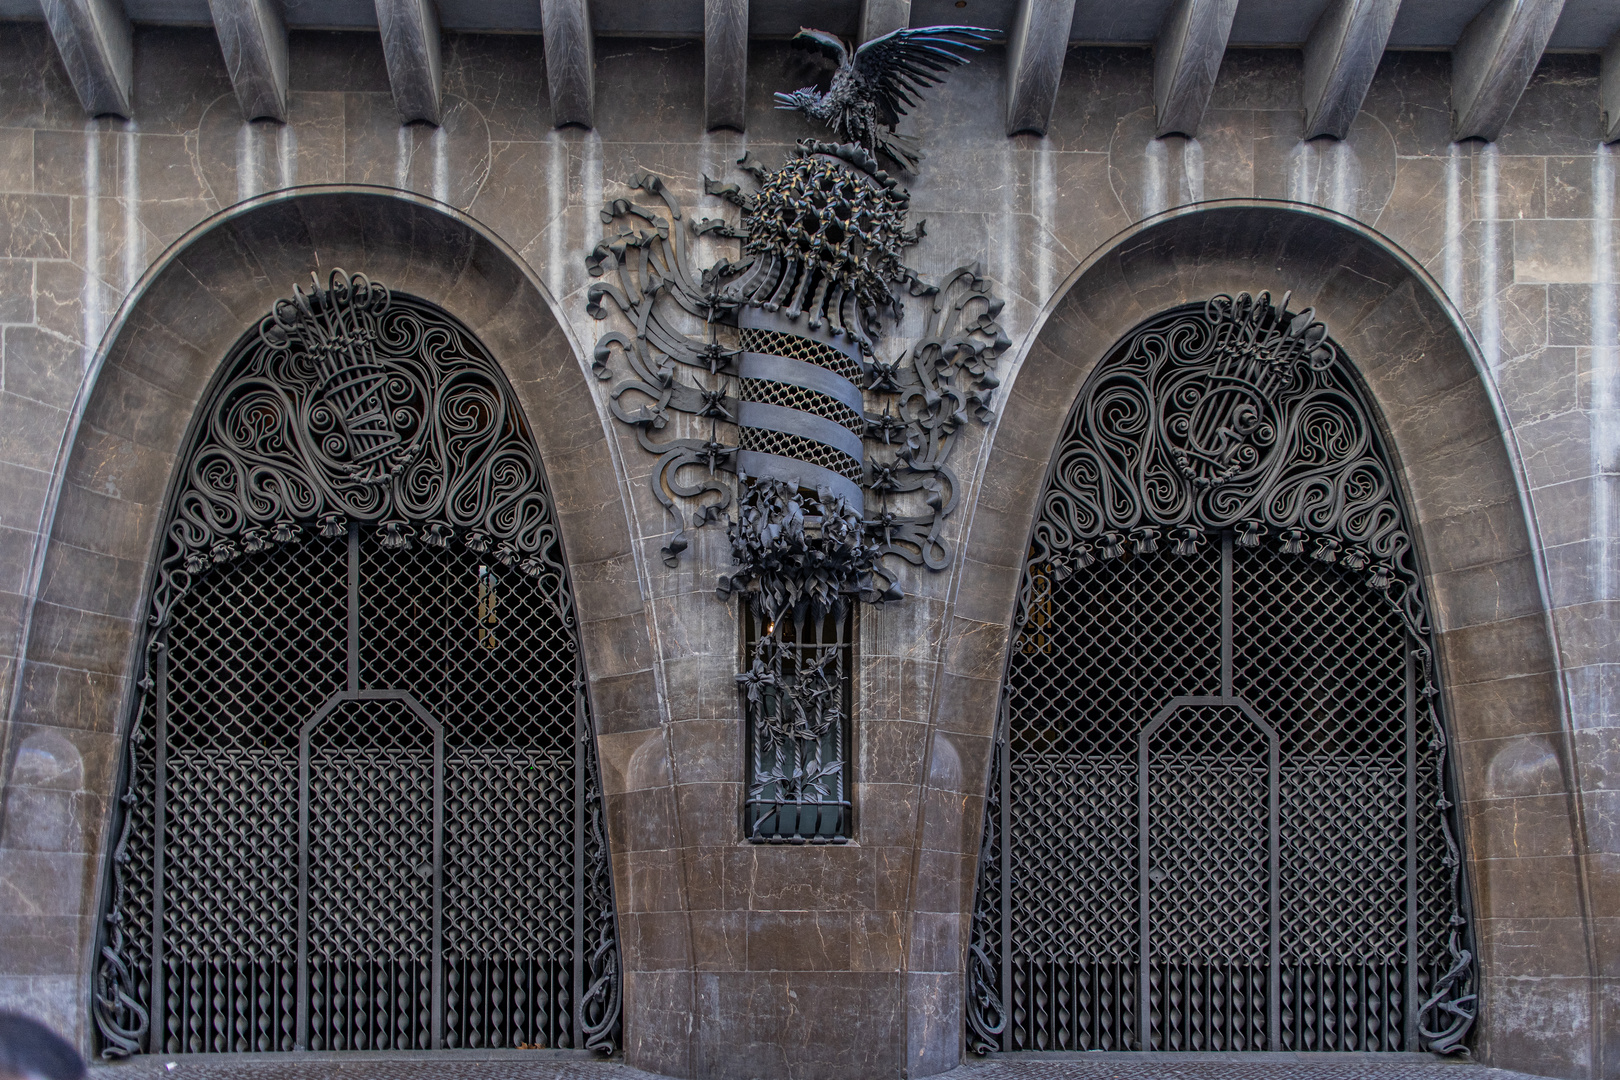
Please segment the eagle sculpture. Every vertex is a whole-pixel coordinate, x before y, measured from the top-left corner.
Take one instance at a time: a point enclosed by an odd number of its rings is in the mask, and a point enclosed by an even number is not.
[[[800,111],[827,124],[841,141],[858,144],[875,156],[880,150],[909,171],[915,171],[922,156],[915,139],[895,134],[896,123],[919,99],[913,95],[942,82],[945,72],[969,60],[958,50],[981,51],[974,42],[991,40],[991,31],[967,26],[936,26],[911,29],[905,27],[867,42],[853,52],[838,36],[802,27],[793,42],[821,52],[839,65],[825,94],[812,87],[775,95],[779,109]]]

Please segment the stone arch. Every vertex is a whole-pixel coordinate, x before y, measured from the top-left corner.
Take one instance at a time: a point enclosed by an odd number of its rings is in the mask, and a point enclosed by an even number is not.
[[[127,299],[105,341],[65,451],[8,729],[8,778],[22,780],[12,761],[22,749],[60,740],[78,753],[82,778],[71,793],[33,782],[4,791],[8,812],[36,786],[70,798],[70,827],[52,852],[25,852],[37,880],[0,898],[0,913],[18,919],[25,942],[0,954],[0,968],[18,999],[88,1048],[89,991],[106,865],[107,828],[137,667],[143,606],[161,541],[159,533],[175,466],[194,414],[232,343],[294,286],[338,266],[432,301],[465,324],[500,362],[531,425],[551,487],[574,591],[607,792],[611,847],[623,852],[625,781],[610,747],[615,737],[661,726],[644,605],[613,444],[605,432],[577,346],[543,285],[515,252],[471,218],[430,200],[389,189],[335,186],[298,189],[248,201],[201,224],[171,248]],[[6,821],[38,818],[7,812]]]
[[[924,846],[958,856],[966,877],[951,894],[962,896],[959,972],[963,969],[989,753],[1018,582],[1038,497],[1069,411],[1091,371],[1134,326],[1160,312],[1223,292],[1292,291],[1294,311],[1311,305],[1357,366],[1405,488],[1434,615],[1447,711],[1452,720],[1462,824],[1480,952],[1482,1010],[1475,1047],[1496,1065],[1582,1076],[1592,1060],[1584,1036],[1595,1027],[1578,802],[1544,578],[1512,438],[1462,319],[1422,268],[1387,240],[1345,217],[1292,205],[1232,200],[1173,211],[1133,226],[1087,261],[1055,296],[1032,334],[980,460],[979,499],[968,524],[934,713],[935,743],[972,744],[982,772],[965,779],[958,799],[925,798]],[[1548,1016],[1572,1017],[1580,1038],[1538,1036],[1534,1029]],[[1521,768],[1519,762],[1550,760],[1552,767]],[[1530,918],[1530,912],[1580,917]]]

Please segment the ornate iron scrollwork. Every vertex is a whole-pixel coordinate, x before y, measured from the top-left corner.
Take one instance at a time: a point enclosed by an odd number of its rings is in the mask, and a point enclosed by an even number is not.
[[[1139,553],[1151,552],[1162,537],[1188,547],[1225,529],[1235,530],[1239,546],[1252,548],[1274,538],[1283,550],[1356,571],[1399,607],[1429,660],[1429,628],[1414,553],[1397,492],[1350,369],[1309,309],[1293,315],[1263,292],[1258,298],[1218,296],[1199,309],[1154,322],[1133,336],[1134,347],[1090,382],[1076,407],[1072,436],[1059,451],[1033,536],[1030,567],[1048,567],[1055,580],[1097,558],[1117,557],[1128,543]],[[1026,574],[1026,588],[1050,578]]]
[[[613,1051],[620,1029],[619,961],[604,810],[571,596],[553,508],[532,433],[500,367],[469,332],[438,308],[341,270],[276,305],[224,363],[184,450],[148,609],[146,658],[128,744],[93,1009],[106,1057],[162,1052],[512,1045],[516,1041]],[[317,915],[362,902],[369,921],[408,928],[340,962],[321,953]],[[288,832],[324,800],[347,808]],[[442,815],[430,855],[409,842]],[[249,793],[224,817],[209,804]],[[468,835],[469,821],[505,838]],[[252,880],[255,888],[207,889]]]
[[[1309,309],[1295,314],[1265,294],[1217,297],[1149,320],[1114,348],[1082,389],[1056,452],[1031,537],[1008,665],[970,948],[967,1026],[973,1049],[1461,1049],[1476,1016],[1476,992],[1429,615],[1406,512],[1354,371]],[[1191,792],[1220,786],[1264,791],[1267,777],[1283,818],[1253,842],[1271,846],[1280,881],[1269,904],[1219,884],[1225,859],[1238,868],[1240,855],[1209,839],[1195,887],[1181,865],[1143,840],[1159,817],[1210,812]],[[1203,938],[1240,916],[1281,942],[1269,960]],[[1275,749],[1246,765],[1214,731],[1266,732]],[[1086,807],[1074,834],[1043,834],[1043,811]],[[1082,875],[1086,899],[1047,897],[1046,874]],[[1297,908],[1337,890],[1355,893],[1330,911]],[[1334,852],[1364,842],[1369,848],[1348,864]]]

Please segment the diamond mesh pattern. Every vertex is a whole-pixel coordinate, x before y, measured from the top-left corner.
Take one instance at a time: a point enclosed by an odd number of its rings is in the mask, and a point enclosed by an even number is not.
[[[577,676],[576,642],[559,614],[523,574],[459,546],[386,548],[376,530],[364,529],[357,545],[361,686],[405,690],[445,724],[442,814],[442,1046],[567,1046],[573,1041]],[[179,603],[169,629],[164,854],[164,1001],[153,1013],[164,1052],[291,1051],[297,1036],[299,728],[347,682],[348,542],[342,538],[284,545],[216,568]],[[310,734],[309,1046],[313,1049],[426,1049],[433,1046],[433,739],[429,727],[399,701],[343,701]],[[148,694],[135,732],[130,887],[125,906],[130,956],[151,956],[156,699]]]
[[[765,429],[746,427],[740,430],[740,446],[744,450],[773,454],[798,460],[823,467],[857,482],[861,481],[863,474],[862,464],[844,452],[816,441],[799,436]]]
[[[1268,771],[1266,735],[1237,707],[1182,707],[1147,737],[1147,788],[1150,957],[1156,959],[1254,965],[1265,959],[1269,946]],[[1226,813],[1210,814],[1211,807],[1223,807]]]
[[[1402,1024],[1400,982],[1406,951],[1406,638],[1398,613],[1376,594],[1316,562],[1240,550],[1233,559],[1235,686],[1276,724],[1284,755],[1278,786],[1281,806],[1280,940],[1283,975],[1281,1045],[1287,1050],[1386,1049]],[[1356,663],[1328,664],[1321,657],[1355,657]],[[1428,848],[1438,847],[1438,820]]]
[[[1051,873],[1013,872],[1010,890],[1014,1046],[1033,1049],[1129,1049],[1135,1040],[1139,926],[1134,919],[1075,918],[1081,912],[1136,912],[1138,902],[1136,735],[1142,725],[1170,698],[1218,692],[1220,655],[1220,552],[1206,544],[1191,557],[1110,559],[1054,587],[1034,608],[1016,639],[1008,673],[1009,837],[1013,867],[1047,866]],[[1161,665],[1116,665],[1072,662],[1074,657],[1162,656]]]
[[[1236,707],[1183,707],[1147,736],[1150,1050],[1260,1049],[1265,1047],[1262,1003],[1270,948],[1269,775],[1267,735]]]
[[[315,540],[306,548],[287,546],[224,568],[182,602],[169,637],[164,932],[166,955],[191,962],[219,958],[290,962],[296,957],[296,908],[273,903],[220,904],[220,896],[277,898],[297,894],[297,726],[343,685],[346,649],[343,543]],[[308,612],[303,618],[287,619],[288,611]],[[272,666],[264,661],[271,656],[286,659]]]
[[[434,917],[434,733],[402,702],[343,702],[310,732],[309,952],[311,965],[310,1044],[312,1049],[426,1048],[432,1045],[431,1016],[422,1016],[418,999],[402,1010],[387,1007],[420,997],[432,970]]]
[[[1176,696],[1221,696],[1221,542],[1212,539],[1190,556],[1161,552],[1101,560],[1054,585],[1036,572],[1008,665],[1005,722],[1008,766],[995,777],[989,814],[1007,800],[1006,838],[990,830],[983,858],[999,861],[1005,841],[1012,873],[984,872],[974,937],[1008,1004],[1007,1049],[1396,1050],[1407,1048],[1407,890],[1415,886],[1419,911],[1418,988],[1446,970],[1449,905],[1436,774],[1435,717],[1421,694],[1408,733],[1408,636],[1398,611],[1351,573],[1305,557],[1236,548],[1231,557],[1233,691],[1275,729],[1278,742],[1277,1030],[1269,1030],[1271,940],[1267,736],[1235,706],[1183,706],[1148,738],[1148,1046],[1139,1043],[1141,938],[1137,752],[1141,727]],[[1418,881],[1407,881],[1407,789],[1416,784]],[[1417,771],[1407,772],[1409,738]]]
[[[739,348],[743,351],[786,358],[814,364],[844,377],[859,386],[866,376],[860,365],[846,354],[830,346],[812,339],[782,332],[755,328],[742,328],[739,333]]]
[[[858,434],[864,434],[865,422],[861,414],[834,398],[815,390],[770,380],[747,378],[741,380],[741,400],[781,406],[813,414],[839,424]]]

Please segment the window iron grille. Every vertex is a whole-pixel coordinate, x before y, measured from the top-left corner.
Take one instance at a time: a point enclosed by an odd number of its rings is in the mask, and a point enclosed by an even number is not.
[[[851,780],[849,773],[852,700],[854,605],[845,603],[821,615],[790,611],[773,618],[756,613],[750,605],[742,604],[745,654],[750,665],[742,680],[747,718],[747,757],[750,775],[744,810],[745,835],[753,842],[798,843],[843,843],[851,837]]]
[[[1039,505],[1009,654],[984,827],[969,957],[968,1038],[974,1050],[1451,1050],[1461,1047],[1475,1017],[1474,972],[1427,611],[1404,508],[1353,371],[1309,311],[1295,315],[1263,294],[1177,309],[1142,324],[1097,367],[1073,408]]]
[[[528,1047],[612,1050],[619,1034],[618,960],[600,781],[566,571],[533,437],[498,365],[467,330],[438,308],[341,272],[284,302],[228,356],[187,441],[151,597],[147,659],[128,735],[93,1009],[104,1054]]]

